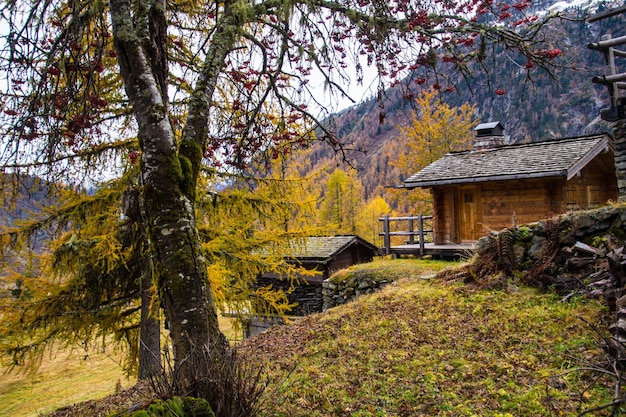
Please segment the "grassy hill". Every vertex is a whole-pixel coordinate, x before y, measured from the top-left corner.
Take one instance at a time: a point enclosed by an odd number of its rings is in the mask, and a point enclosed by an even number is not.
[[[600,407],[612,401],[613,390],[612,381],[601,373],[580,370],[602,362],[604,354],[600,346],[600,335],[586,323],[599,323],[607,315],[601,302],[575,297],[564,303],[555,295],[524,287],[506,291],[481,289],[433,277],[434,272],[456,264],[419,260],[378,260],[351,270],[359,274],[385,275],[398,280],[378,293],[362,297],[354,302],[277,327],[240,344],[241,351],[254,361],[264,364],[270,382],[265,395],[266,409],[264,416],[354,416],[574,416],[595,407]],[[106,415],[107,405],[120,404],[118,394],[107,399],[58,411],[54,416],[88,416]],[[592,415],[610,415],[610,409],[602,409]],[[59,377],[56,383],[65,385],[65,381]],[[0,388],[0,404],[4,401]]]
[[[393,269],[406,268],[407,277],[377,293],[326,313],[308,317],[292,325],[276,328],[244,343],[246,350],[269,368],[272,383],[268,392],[268,416],[524,416],[577,415],[584,410],[610,402],[612,393],[606,380],[595,379],[601,375],[577,370],[603,358],[597,335],[585,322],[597,323],[604,313],[601,305],[594,301],[579,299],[563,302],[553,294],[543,294],[532,288],[520,288],[512,292],[474,289],[461,283],[415,277],[414,271],[421,262],[403,260],[401,265],[392,265]]]

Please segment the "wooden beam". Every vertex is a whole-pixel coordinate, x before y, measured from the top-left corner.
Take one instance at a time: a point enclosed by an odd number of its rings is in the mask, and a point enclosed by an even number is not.
[[[612,9],[608,10],[598,13],[592,15],[587,18],[587,22],[590,23],[598,21],[607,18],[615,16],[622,13],[626,12],[626,5]]]
[[[599,76],[594,76],[591,81],[595,84],[610,85],[616,82],[625,81],[626,81],[626,73],[618,73],[618,74]]]
[[[588,49],[603,51],[615,46],[620,45],[626,43],[626,36],[620,36],[622,37],[613,38],[602,40],[588,44]]]

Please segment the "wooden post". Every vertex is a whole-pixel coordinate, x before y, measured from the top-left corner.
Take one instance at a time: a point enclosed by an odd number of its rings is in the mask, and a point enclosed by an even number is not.
[[[424,236],[423,219],[422,214],[418,214],[418,228],[419,238],[420,252],[420,256],[423,257],[425,253],[424,242]]]
[[[614,46],[624,45],[626,42],[626,37],[623,36],[613,39],[610,34],[603,35],[598,43],[592,43],[588,45],[589,49],[597,50],[603,52],[608,69],[608,74],[601,77],[594,77],[592,81],[607,85],[611,96],[611,108],[607,110],[602,110],[601,115],[602,119],[613,122],[615,122],[613,126],[615,139],[614,141],[615,149],[615,161],[618,191],[618,201],[622,202],[626,201],[626,117],[624,113],[625,99],[619,90],[624,88],[623,83],[626,79],[626,73],[616,74],[615,62],[614,61],[615,57],[626,58],[626,52],[614,49]],[[592,15],[587,18],[587,22],[591,23],[621,14],[626,13],[626,4],[622,6],[600,12]]]
[[[615,153],[614,157],[616,170],[618,193],[618,201],[622,202],[626,201],[626,120],[622,119],[615,122],[613,126],[614,130],[614,141]]]
[[[389,215],[385,215],[383,218],[383,224],[384,242],[385,252],[387,255],[390,254],[390,228]]]
[[[410,213],[408,222],[409,232],[409,239],[408,244],[412,245],[415,243],[414,238],[413,231],[414,233],[414,226],[413,215],[411,214]]]

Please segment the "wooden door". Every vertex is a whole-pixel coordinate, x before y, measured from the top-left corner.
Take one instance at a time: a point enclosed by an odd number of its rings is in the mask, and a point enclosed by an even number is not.
[[[478,187],[474,186],[465,186],[459,188],[458,205],[458,227],[459,233],[458,235],[461,242],[476,241],[480,236],[480,210],[480,197]]]

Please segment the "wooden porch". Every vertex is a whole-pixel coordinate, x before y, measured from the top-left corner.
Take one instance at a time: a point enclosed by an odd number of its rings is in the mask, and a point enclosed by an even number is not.
[[[388,250],[384,254],[398,255],[429,256],[437,258],[469,258],[472,254],[475,247],[475,242],[456,243],[452,243],[441,245],[437,245],[430,242],[425,242],[423,250],[420,245],[413,244],[413,245],[408,244],[402,245],[390,246]],[[385,250],[386,248],[381,249]]]
[[[410,255],[423,257],[430,256],[444,258],[465,258],[470,257],[474,249],[476,242],[471,242],[436,244],[433,241],[433,233],[432,216],[412,215],[407,216],[397,217],[384,216],[378,220],[382,223],[382,231],[378,234],[383,237],[384,246],[380,249],[380,255]]]

